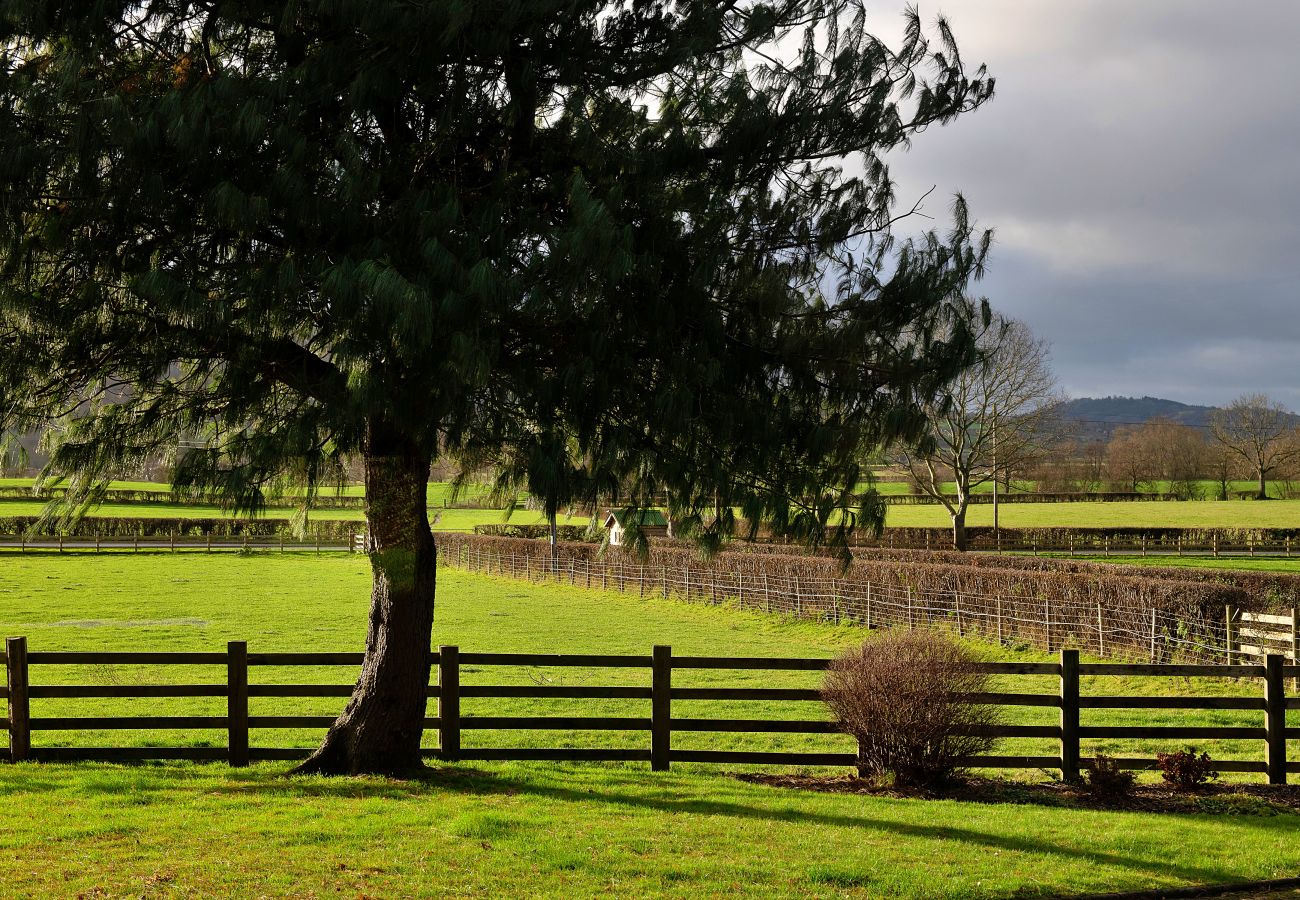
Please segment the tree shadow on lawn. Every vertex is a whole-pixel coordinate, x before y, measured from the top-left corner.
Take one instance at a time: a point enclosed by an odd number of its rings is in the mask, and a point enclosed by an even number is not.
[[[472,795],[523,796],[576,804],[600,803],[679,815],[720,816],[776,823],[810,824],[888,833],[922,840],[960,842],[996,850],[1041,855],[1052,855],[1195,883],[1221,882],[1241,878],[1240,873],[1202,866],[1178,864],[1000,834],[965,827],[901,822],[864,815],[844,815],[789,807],[770,808],[692,794],[695,787],[669,775],[655,775],[660,796],[646,795],[647,773],[593,766],[580,769],[587,788],[544,783],[565,776],[565,768],[494,771],[451,765],[433,767],[417,778],[406,780],[331,778],[256,779],[221,789],[230,792],[281,793],[320,796],[426,799],[443,791]],[[1286,824],[1234,816],[1233,825],[1276,831]],[[876,797],[874,803],[917,804],[934,800]],[[997,816],[997,804],[971,803],[972,808]],[[1058,804],[1041,804],[1046,807],[1064,809]]]
[[[698,795],[699,786],[672,775],[655,775],[657,795],[645,793],[649,773],[592,766],[575,771],[560,767],[493,772],[464,766],[434,766],[418,777],[406,780],[371,777],[296,777],[266,766],[234,771],[182,764],[131,765],[129,764],[29,764],[0,767],[0,795],[22,792],[40,793],[46,803],[65,793],[136,791],[177,795],[199,791],[203,794],[358,799],[427,800],[442,792],[470,795],[515,795],[575,804],[605,804],[677,815],[719,816],[775,823],[809,824],[887,833],[921,840],[960,842],[993,850],[1062,857],[1195,883],[1223,882],[1242,877],[1240,873],[1198,865],[1176,864],[951,825],[911,823],[858,814],[841,814],[790,807],[770,808]],[[1292,830],[1291,823],[1248,816],[1233,816],[1232,825],[1266,831]],[[926,804],[934,800],[863,797],[864,804]],[[587,787],[570,787],[548,782],[573,773]],[[971,814],[997,815],[997,805],[971,803]],[[70,774],[67,782],[56,776],[60,769]]]

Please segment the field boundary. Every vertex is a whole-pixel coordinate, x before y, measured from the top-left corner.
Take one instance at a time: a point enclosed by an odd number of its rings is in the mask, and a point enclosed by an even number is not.
[[[839,733],[836,723],[826,718],[776,719],[685,717],[673,714],[673,701],[700,700],[819,702],[817,689],[733,687],[696,688],[673,685],[675,670],[824,671],[832,661],[826,658],[675,656],[669,646],[658,645],[647,655],[462,652],[458,646],[442,646],[430,656],[436,679],[426,690],[438,709],[424,724],[438,733],[439,745],[424,755],[445,761],[546,760],[649,762],[653,771],[667,771],[673,762],[851,767],[857,765],[857,753],[673,749],[672,735],[686,732],[809,734]],[[361,666],[362,653],[251,652],[244,641],[231,641],[224,652],[90,652],[30,651],[25,636],[5,641],[8,761],[135,760],[165,759],[223,761],[239,768],[253,761],[305,759],[309,749],[252,746],[250,733],[265,728],[328,728],[334,716],[250,715],[250,697],[347,697],[353,688],[344,684],[259,684],[249,674],[264,666]],[[1223,739],[1261,741],[1264,759],[1218,762],[1222,771],[1264,774],[1270,784],[1284,784],[1300,764],[1287,761],[1287,739],[1300,738],[1300,728],[1286,728],[1286,710],[1300,708],[1300,698],[1287,698],[1284,678],[1300,676],[1300,666],[1288,666],[1281,655],[1267,654],[1262,665],[1082,664],[1076,649],[1061,649],[1057,663],[986,662],[972,664],[982,674],[1010,676],[1056,676],[1060,688],[1054,693],[995,693],[971,695],[973,702],[995,706],[1042,706],[1060,709],[1059,725],[988,725],[978,733],[999,738],[1054,738],[1060,747],[1055,756],[984,755],[963,760],[972,768],[1055,768],[1072,780],[1092,762],[1080,755],[1083,738]],[[45,685],[31,678],[32,669],[50,665],[177,665],[225,668],[225,680],[195,685]],[[31,700],[44,698],[223,697],[227,700],[226,716],[31,716]],[[1079,681],[1082,675],[1261,679],[1262,697],[1111,697],[1083,695]],[[461,685],[462,666],[648,669],[649,683],[641,686]],[[466,716],[459,710],[462,697],[566,699],[638,699],[650,702],[649,716]],[[227,747],[32,747],[33,733],[87,730],[156,730],[225,729]],[[1088,726],[1081,724],[1081,709],[1115,708],[1246,709],[1263,712],[1263,727],[1209,726]],[[648,735],[648,743],[608,748],[479,748],[463,746],[464,733],[487,730],[610,731]],[[1123,758],[1118,765],[1132,769],[1152,769],[1153,758]]]
[[[1194,620],[1137,598],[1117,611],[1099,600],[1014,596],[970,590],[969,579],[954,578],[950,589],[930,590],[899,583],[876,582],[850,572],[842,577],[745,571],[739,564],[754,565],[765,557],[747,553],[729,561],[720,556],[711,563],[673,561],[673,565],[632,561],[626,557],[563,554],[550,558],[545,544],[522,540],[507,548],[506,539],[476,540],[459,535],[442,535],[439,540],[439,565],[475,572],[541,583],[551,582],[708,604],[730,603],[745,609],[863,627],[940,627],[962,636],[977,636],[1003,646],[1023,644],[1049,653],[1071,646],[1105,657],[1162,662],[1240,663],[1259,657],[1233,639],[1233,624],[1243,615],[1239,602],[1217,606],[1218,612]],[[1279,649],[1296,660],[1295,634],[1287,647]]]

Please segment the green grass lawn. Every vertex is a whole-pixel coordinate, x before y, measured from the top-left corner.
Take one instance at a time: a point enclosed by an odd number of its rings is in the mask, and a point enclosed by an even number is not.
[[[1131,565],[1168,566],[1230,570],[1300,573],[1300,557],[1271,556],[1267,557],[1245,557],[1237,556],[1216,558],[1207,556],[1152,555],[1148,557],[1140,557],[1114,556],[1106,558],[1090,559],[1090,561]]]
[[[715,768],[687,764],[654,775],[643,765],[466,764],[434,767],[428,780],[286,778],[283,764],[263,764],[236,773],[219,764],[120,766],[101,764],[0,765],[0,882],[5,896],[318,895],[340,891],[352,896],[856,896],[971,897],[1095,891],[1287,875],[1300,864],[1296,817],[1165,815],[818,794],[741,783]],[[369,573],[364,559],[350,556],[191,556],[145,555],[7,556],[0,560],[0,634],[27,634],[31,649],[221,649],[228,639],[247,639],[251,650],[360,650],[364,633]],[[471,650],[645,653],[653,643],[670,643],[678,654],[828,656],[864,637],[860,630],[703,605],[476,576],[442,569],[434,640]],[[34,683],[199,683],[225,674],[200,667],[69,666],[34,668]],[[222,701],[196,700],[35,700],[33,715],[223,714]],[[647,715],[644,701],[466,700],[463,713]],[[465,669],[464,683],[529,683],[557,678],[572,684],[644,683],[649,673],[633,670]],[[640,734],[481,732],[465,732],[465,745],[641,745]],[[675,735],[676,747],[845,749],[841,736]],[[38,732],[36,744],[223,744],[224,734]],[[1245,683],[1088,678],[1084,690],[1097,693],[1252,693]],[[810,718],[823,714],[815,703],[677,702],[676,715]],[[675,672],[675,682],[692,685],[814,685],[811,673]],[[347,682],[350,671],[323,669],[255,669],[253,681]],[[343,701],[254,699],[252,714],[334,713]],[[319,731],[254,732],[254,745],[311,746]],[[1255,724],[1256,713],[1168,713],[1185,721]],[[1149,724],[1153,713],[1117,710],[1084,721]],[[1054,678],[1033,678],[999,686],[1025,692],[1054,690]],[[1012,721],[1050,722],[1056,711],[1020,707]],[[1050,741],[1020,741],[1006,752],[1051,753]],[[1214,755],[1259,757],[1258,748],[1222,745]],[[1126,753],[1152,749],[1113,742],[1084,749]]]
[[[543,524],[545,520],[541,512],[519,508],[507,520],[503,509],[444,509],[431,506],[430,513],[434,531],[472,531],[477,524],[497,524],[508,521],[513,524],[530,525]],[[87,515],[117,518],[176,518],[180,519],[233,518],[233,514],[215,506],[170,505],[149,503],[133,504],[110,504],[95,507]],[[46,507],[43,501],[0,500],[0,518],[40,515]],[[311,518],[324,521],[364,521],[365,515],[362,509],[313,509],[310,514]],[[264,513],[264,517],[291,519],[296,511],[291,508],[269,508]],[[558,523],[564,525],[586,525],[590,519],[585,516],[562,516]]]
[[[1146,502],[1082,502],[1007,504],[1000,508],[1000,523],[1005,527],[1164,527],[1277,528],[1295,527],[1300,521],[1300,500],[1262,502],[1248,501]],[[230,515],[217,507],[152,504],[106,504],[91,511],[91,515],[121,517],[192,518],[221,517]],[[886,524],[892,527],[950,527],[947,511],[938,505],[889,506]],[[475,525],[505,522],[503,510],[447,509],[432,508],[431,515],[436,517],[435,530],[468,531]],[[0,499],[0,517],[39,515],[44,508],[43,502]],[[324,520],[363,520],[362,509],[322,510],[312,510],[312,517]],[[988,505],[970,506],[966,523],[971,526],[992,525],[992,508]],[[542,524],[542,514],[519,508],[508,521],[518,524]],[[273,517],[291,517],[293,509],[278,508],[267,510],[266,515]],[[561,524],[586,525],[587,516],[562,517]]]
[[[0,768],[0,792],[7,816],[0,838],[0,878],[8,897],[138,896],[455,897],[863,897],[996,898],[1180,885],[1292,875],[1299,860],[1293,816],[1168,816],[820,794],[763,787],[718,776],[689,773],[656,774],[599,766],[512,766],[441,768],[424,781],[284,778],[264,765],[240,773],[213,767],[24,766]]]
[[[1288,528],[1300,525],[1300,500],[1275,500],[1270,501],[1108,502],[1016,503],[1000,505],[999,515],[1000,525],[1010,528],[1077,527]],[[940,505],[890,506],[887,512],[887,525],[897,527],[950,527],[951,521],[945,509]],[[967,526],[992,526],[992,505],[982,504],[968,507]]]

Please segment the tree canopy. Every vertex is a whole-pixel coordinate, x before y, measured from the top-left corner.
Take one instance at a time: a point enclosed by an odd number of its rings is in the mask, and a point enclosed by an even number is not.
[[[2,0],[0,14],[0,424],[23,429],[57,414],[70,418],[49,463],[87,496],[127,463],[180,445],[174,483],[255,510],[267,481],[290,475],[312,486],[332,477],[350,453],[364,457],[375,585],[365,664],[355,694],[311,766],[320,771],[397,771],[417,764],[436,576],[422,485],[435,455],[525,459],[528,478],[540,479],[547,459],[581,460],[579,476],[553,479],[563,493],[619,479],[631,502],[667,490],[682,519],[715,542],[731,523],[730,509],[809,539],[841,543],[858,519],[834,515],[851,501],[860,449],[922,431],[920,404],[973,358],[970,334],[946,325],[989,248],[958,200],[950,228],[901,239],[887,157],[923,130],[981,106],[994,88],[983,68],[967,69],[945,22],[926,29],[912,10],[892,47],[871,33],[865,3],[846,0],[472,0],[432,4],[377,0]]]

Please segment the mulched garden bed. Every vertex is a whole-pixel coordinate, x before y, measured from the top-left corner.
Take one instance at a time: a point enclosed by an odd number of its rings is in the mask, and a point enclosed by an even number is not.
[[[1272,785],[1230,782],[1207,785],[1191,791],[1175,789],[1164,784],[1140,784],[1125,798],[1100,798],[1090,794],[1085,787],[1058,782],[1033,783],[993,778],[972,777],[941,791],[905,791],[850,776],[785,775],[754,773],[732,773],[738,780],[775,787],[837,793],[920,799],[949,799],[967,802],[1029,804],[1153,812],[1267,816],[1300,814],[1300,785]]]

